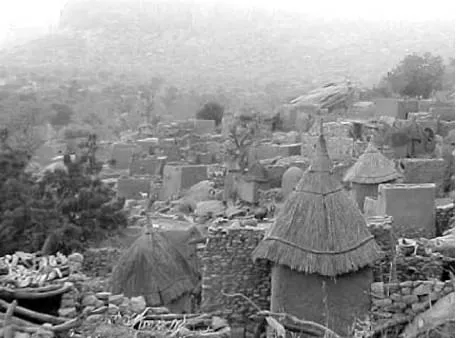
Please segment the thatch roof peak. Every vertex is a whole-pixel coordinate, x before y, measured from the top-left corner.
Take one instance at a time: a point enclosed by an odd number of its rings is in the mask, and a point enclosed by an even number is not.
[[[323,130],[320,130],[320,135],[317,142],[315,146],[315,152],[309,167],[309,171],[316,172],[331,172],[333,165],[328,153],[326,141],[323,134]]]
[[[327,152],[324,136],[320,136],[312,166],[304,173],[295,190],[291,192],[275,222],[253,253],[253,259],[266,259],[278,264],[287,266],[294,270],[310,274],[315,273],[326,276],[335,276],[358,270],[372,263],[381,256],[381,252],[373,237],[367,229],[366,222],[356,203],[343,188],[339,181],[332,173],[332,164]]]
[[[357,161],[347,172],[344,178],[344,181],[362,184],[376,184],[388,182],[399,178],[401,175],[396,169],[394,161],[387,158],[377,149],[372,141],[371,141],[363,154],[359,157]]]

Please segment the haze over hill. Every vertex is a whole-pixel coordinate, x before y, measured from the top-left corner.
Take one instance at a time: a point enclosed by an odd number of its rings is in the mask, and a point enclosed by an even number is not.
[[[454,23],[450,20],[418,22],[318,19],[298,13],[246,8],[215,3],[174,0],[137,1],[117,0],[70,0],[64,8],[57,28],[42,37],[0,52],[0,63],[18,71],[30,70],[40,74],[56,73],[63,77],[71,77],[81,73],[87,76],[103,72],[146,80],[151,77],[162,77],[169,83],[181,89],[213,92],[220,87],[230,92],[243,91],[252,92],[274,90],[287,97],[325,82],[349,78],[365,86],[374,85],[408,53],[429,51],[446,59],[454,55]]]

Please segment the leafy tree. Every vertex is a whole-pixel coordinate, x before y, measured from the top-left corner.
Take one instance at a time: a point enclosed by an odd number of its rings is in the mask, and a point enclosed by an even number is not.
[[[388,73],[384,80],[390,87],[393,93],[401,94],[401,96],[429,98],[433,91],[442,89],[443,81],[443,77],[445,70],[443,59],[439,56],[434,56],[430,53],[426,53],[422,56],[415,54],[406,56],[394,70]]]
[[[102,182],[96,175],[101,169],[101,164],[95,159],[96,143],[96,136],[91,134],[87,141],[81,144],[81,154],[72,159],[67,153],[64,158],[65,170],[49,171],[39,178],[32,177],[25,172],[25,168],[30,158],[28,153],[11,148],[4,140],[0,155],[0,255],[17,250],[36,251],[42,246],[46,238],[54,238],[56,242],[55,249],[67,254],[74,250],[82,250],[91,242],[100,240],[127,224],[126,216],[123,211],[124,199],[118,199],[114,190]]]
[[[448,90],[454,92],[455,90],[455,59],[453,56],[451,59],[450,57],[448,64],[445,68],[445,73],[443,77],[443,88],[444,90]]]
[[[217,127],[221,122],[223,117],[224,111],[225,110],[223,106],[216,102],[211,101],[204,104],[202,108],[196,113],[196,117],[197,119],[206,120],[214,120]]]
[[[54,110],[55,114],[51,117],[50,122],[53,127],[59,128],[68,125],[71,121],[74,114],[74,113],[71,107],[65,104],[55,103],[50,106]]]

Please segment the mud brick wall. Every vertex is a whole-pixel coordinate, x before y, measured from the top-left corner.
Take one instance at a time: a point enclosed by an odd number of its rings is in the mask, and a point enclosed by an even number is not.
[[[123,253],[122,249],[114,248],[101,248],[99,249],[89,249],[85,251],[84,255],[84,259],[82,268],[82,272],[86,275],[90,277],[105,277],[110,276],[114,267]]]
[[[389,320],[405,316],[406,315],[414,316],[430,308],[437,300],[454,291],[454,286],[452,281],[443,282],[439,281],[429,281],[408,281],[400,283],[387,283],[379,282],[371,284],[371,313],[374,326],[379,325]]]
[[[452,224],[450,224],[450,220],[455,216],[455,206],[454,204],[450,204],[448,205],[442,206],[438,206],[436,209],[436,230],[437,236],[442,236],[443,232],[451,228]]]
[[[227,297],[222,294],[242,293],[249,298],[262,309],[270,309],[270,265],[266,262],[260,262],[254,263],[251,257],[252,252],[264,236],[265,229],[249,227],[239,228],[213,228],[209,229],[209,235],[202,257],[203,268],[202,275],[202,311],[207,312],[218,310],[226,311],[226,317],[234,326],[245,326],[250,332],[252,324],[247,318],[256,311],[248,301],[240,297]]]
[[[435,183],[438,189],[443,183],[445,177],[445,173],[447,164],[444,159],[402,159],[401,162],[404,168],[404,183],[413,184],[428,183]]]

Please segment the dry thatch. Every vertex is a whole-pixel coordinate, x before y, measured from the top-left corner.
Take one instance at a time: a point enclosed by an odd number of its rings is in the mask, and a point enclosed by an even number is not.
[[[318,142],[315,156],[310,167],[304,174],[296,188],[287,199],[276,221],[253,253],[253,259],[266,259],[280,265],[286,265],[292,269],[306,273],[316,273],[326,276],[335,276],[357,270],[372,263],[381,256],[381,252],[373,237],[369,232],[364,219],[356,203],[343,188],[332,172],[332,164],[328,154],[324,137],[321,135]]]
[[[362,184],[378,184],[391,181],[399,178],[401,175],[396,169],[394,161],[391,160],[384,156],[375,146],[371,141],[367,148],[357,161],[347,172],[344,178],[344,181]]]
[[[135,241],[124,255],[120,259],[113,272],[112,279],[112,291],[115,293],[122,293],[128,297],[143,295],[146,299],[149,306],[165,305],[180,297],[182,295],[193,290],[197,283],[197,278],[186,259],[161,232],[154,230],[149,230]]]

